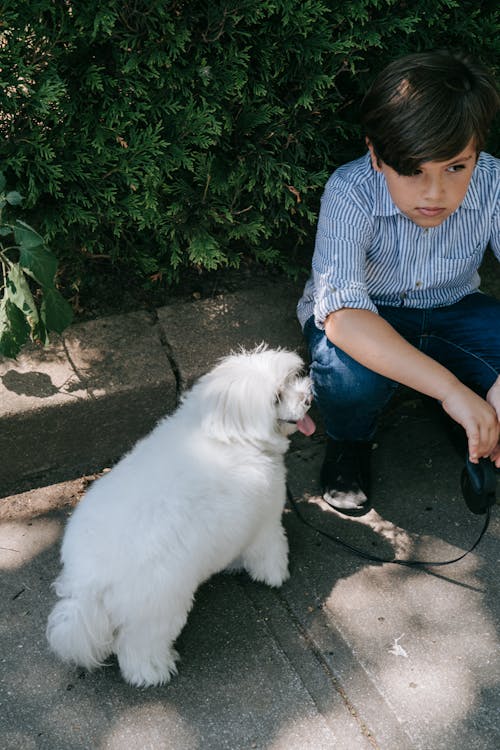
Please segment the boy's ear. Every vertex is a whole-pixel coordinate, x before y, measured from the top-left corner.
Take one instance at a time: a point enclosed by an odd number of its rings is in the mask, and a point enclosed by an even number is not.
[[[381,161],[376,154],[373,146],[371,142],[366,135],[365,141],[370,153],[371,163],[374,170],[380,172],[382,171],[381,166]]]

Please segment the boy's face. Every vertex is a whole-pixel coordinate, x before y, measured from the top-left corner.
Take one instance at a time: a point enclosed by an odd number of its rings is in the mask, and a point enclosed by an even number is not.
[[[400,174],[376,157],[371,143],[367,141],[371,156],[372,165],[375,170],[384,174],[391,198],[397,207],[416,224],[424,228],[436,227],[446,220],[460,205],[465,197],[477,158],[474,139],[471,140],[464,150],[451,159],[443,162],[431,161],[422,163],[414,175],[406,176]]]

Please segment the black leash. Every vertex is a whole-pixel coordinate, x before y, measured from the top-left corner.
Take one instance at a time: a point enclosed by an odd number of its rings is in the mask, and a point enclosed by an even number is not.
[[[317,527],[304,517],[297,504],[287,484],[286,489],[288,501],[301,521],[307,526],[319,534],[359,556],[367,560],[374,562],[395,564],[410,567],[431,567],[451,565],[461,560],[473,551],[481,541],[489,526],[491,511],[489,505],[485,511],[485,519],[483,527],[477,539],[469,549],[456,558],[444,561],[402,560],[396,558],[392,559],[388,559],[367,553],[360,549],[351,545],[335,536]]]

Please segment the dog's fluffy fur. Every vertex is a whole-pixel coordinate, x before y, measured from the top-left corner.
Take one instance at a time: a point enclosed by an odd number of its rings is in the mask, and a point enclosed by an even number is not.
[[[136,687],[166,683],[176,671],[174,642],[185,623],[198,585],[216,572],[232,567],[244,567],[253,579],[278,587],[288,577],[288,546],[281,519],[285,498],[285,456],[290,436],[297,428],[310,435],[315,426],[306,414],[311,402],[311,382],[298,374],[303,364],[297,353],[261,348],[228,356],[197,382],[174,414],[163,421],[110,471],[94,483],[75,511],[66,528],[61,553],[63,569],[54,585],[60,599],[48,618],[47,635],[51,648],[62,660],[92,669],[102,664],[111,653],[116,654],[124,679]]]

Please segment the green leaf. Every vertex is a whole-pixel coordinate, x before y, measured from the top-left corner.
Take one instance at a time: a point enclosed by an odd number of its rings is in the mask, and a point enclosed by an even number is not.
[[[28,340],[30,330],[29,326],[24,316],[17,306],[12,303],[6,296],[0,303],[0,354],[6,357],[15,358],[24,344]]]
[[[4,190],[6,186],[6,180],[2,172],[0,172],[0,192],[4,191]]]
[[[11,302],[17,306],[25,316],[32,330],[38,321],[39,317],[37,308],[27,280],[18,263],[11,265],[7,278],[6,293]]]
[[[41,307],[41,317],[45,324],[48,331],[52,330],[60,333],[71,323],[73,316],[72,308],[55,287],[43,287],[43,301]]]
[[[7,236],[12,233],[12,229],[10,227],[6,226],[0,226],[0,236]]]
[[[19,262],[24,271],[42,286],[52,287],[57,267],[57,259],[51,252],[41,245],[28,247],[21,245]]]
[[[21,194],[19,192],[15,191],[10,191],[5,197],[7,202],[11,205],[15,206],[21,204],[23,199]]]
[[[16,222],[17,225],[14,230],[16,242],[22,247],[28,249],[45,245],[44,244],[44,240],[42,236],[37,233],[34,229],[25,222],[18,219]]]

